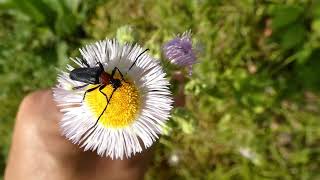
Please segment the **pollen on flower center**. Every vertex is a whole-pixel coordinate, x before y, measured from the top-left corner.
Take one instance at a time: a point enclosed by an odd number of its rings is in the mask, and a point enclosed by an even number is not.
[[[122,81],[122,85],[114,92],[110,101],[105,111],[99,120],[99,123],[106,127],[116,128],[120,128],[125,127],[129,125],[134,122],[139,111],[140,105],[140,100],[139,93],[137,89],[134,84],[130,82],[128,83]],[[99,91],[99,87],[95,90],[87,93],[84,101],[91,111],[96,119],[100,116],[107,104],[107,100],[105,96]],[[110,100],[111,95],[114,88],[113,88],[111,84],[105,87],[102,91],[107,95]],[[95,87],[97,85],[89,85],[88,89]]]

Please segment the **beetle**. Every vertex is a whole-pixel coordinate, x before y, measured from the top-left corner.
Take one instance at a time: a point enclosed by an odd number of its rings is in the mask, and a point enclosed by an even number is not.
[[[124,76],[118,67],[114,67],[114,68],[110,74],[105,71],[103,66],[101,62],[99,61],[97,62],[98,66],[92,67],[91,68],[87,61],[83,59],[79,59],[81,62],[85,67],[76,68],[71,71],[69,75],[70,79],[81,82],[85,83],[87,83],[81,86],[73,87],[74,90],[83,88],[89,85],[89,84],[96,85],[98,85],[94,87],[86,90],[83,96],[82,102],[85,98],[86,94],[91,92],[99,88],[99,92],[103,94],[106,97],[107,103],[105,107],[99,116],[95,123],[93,127],[95,127],[103,114],[106,110],[108,106],[115,91],[122,86],[122,84],[121,80],[126,83],[129,83],[125,80]],[[102,90],[108,85],[111,85],[113,88],[112,92],[109,98]],[[129,68],[125,75],[130,71],[140,57],[142,55],[147,51],[150,49],[146,49],[136,57],[133,63]],[[121,79],[118,79],[114,77],[114,76],[117,70],[118,71],[120,75]]]

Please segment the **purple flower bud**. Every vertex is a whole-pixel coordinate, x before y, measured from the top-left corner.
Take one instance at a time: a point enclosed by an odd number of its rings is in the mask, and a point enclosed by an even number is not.
[[[191,31],[187,31],[180,35],[179,35],[175,38],[165,44],[163,48],[164,53],[167,59],[173,64],[175,64],[179,66],[186,67],[186,65],[189,69],[189,75],[193,74],[192,73],[192,65],[197,62],[196,61],[196,57],[195,50],[192,46],[191,33]]]

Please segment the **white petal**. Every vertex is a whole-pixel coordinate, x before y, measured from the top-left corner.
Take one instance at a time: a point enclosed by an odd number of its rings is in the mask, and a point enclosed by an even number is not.
[[[150,147],[158,138],[168,119],[172,108],[172,99],[168,81],[165,77],[166,75],[163,71],[157,60],[153,58],[147,53],[142,54],[137,60],[137,57],[145,50],[138,45],[126,44],[128,45],[121,45],[115,40],[103,40],[79,49],[83,59],[92,67],[97,66],[97,62],[101,62],[104,66],[105,71],[110,73],[114,67],[118,67],[123,74],[128,76],[135,84],[139,91],[141,98],[141,110],[134,122],[126,127],[122,128],[108,128],[99,123],[93,128],[96,120],[87,106],[82,101],[84,92],[84,88],[73,90],[73,87],[85,85],[83,83],[74,81],[69,78],[69,74],[74,68],[68,65],[67,72],[61,72],[58,78],[58,84],[53,90],[54,98],[57,103],[61,107],[61,111],[64,115],[60,123],[61,128],[63,135],[76,144],[78,144],[86,150],[96,151],[98,155],[122,159],[143,151],[142,145],[146,148]],[[85,67],[80,58],[70,59],[75,62],[79,67]],[[135,61],[135,63],[130,71],[128,70]]]

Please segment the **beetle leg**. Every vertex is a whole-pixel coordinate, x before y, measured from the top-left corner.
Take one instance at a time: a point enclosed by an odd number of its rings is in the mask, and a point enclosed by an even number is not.
[[[122,73],[119,69],[120,68],[115,67],[112,71],[111,77],[113,78],[114,75],[116,71],[118,71],[121,77],[121,81],[122,79],[125,83],[129,83],[124,79],[124,77]]]
[[[75,90],[83,88],[89,85],[90,84],[84,84],[86,85],[77,86],[72,88],[72,90]]]
[[[88,137],[92,135],[92,134],[95,130],[97,127],[97,123],[98,125],[99,120],[106,110],[109,104],[114,93],[117,89],[118,88],[114,88],[111,94],[109,100],[107,97],[107,103],[104,109],[100,115],[99,116],[94,125],[89,128],[88,129],[83,138],[80,142],[80,143],[84,140],[88,138]],[[101,89],[102,90],[101,86],[105,86],[103,85],[97,87],[100,87],[99,90]],[[102,91],[99,91],[101,92],[102,92]]]
[[[114,88],[110,96],[109,100],[107,100],[107,103],[101,114],[100,114],[93,127],[95,127],[97,124],[99,120],[106,110],[109,104],[114,93],[117,89],[118,88]]]
[[[100,83],[99,85],[90,89],[86,90],[83,96],[82,102],[83,100],[84,102],[85,97],[87,93],[92,91],[102,86],[101,85]]]
[[[107,86],[104,84],[103,85],[99,87],[99,91],[106,97],[108,103],[109,100],[107,96],[107,95],[101,90]]]

